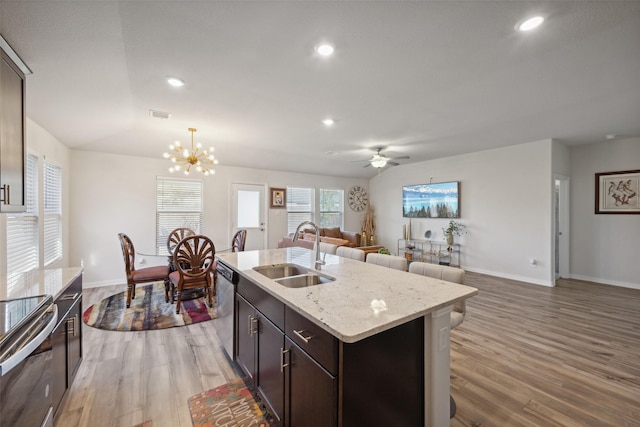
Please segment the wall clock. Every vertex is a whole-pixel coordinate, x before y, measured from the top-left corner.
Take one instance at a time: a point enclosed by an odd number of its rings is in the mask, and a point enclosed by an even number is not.
[[[357,212],[360,212],[367,208],[368,200],[368,196],[366,190],[362,187],[358,186],[354,186],[349,190],[348,197],[348,202],[351,209]]]

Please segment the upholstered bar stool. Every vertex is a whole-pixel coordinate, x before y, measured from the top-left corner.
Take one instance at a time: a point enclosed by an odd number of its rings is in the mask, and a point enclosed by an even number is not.
[[[449,282],[460,284],[464,284],[465,271],[461,269],[453,267],[421,262],[412,262],[409,267],[409,272],[442,280]],[[453,309],[450,315],[450,329],[453,329],[461,324],[464,319],[466,312],[466,308],[465,301],[461,301],[454,304]],[[450,417],[454,417],[456,410],[456,404],[452,396],[450,396]]]
[[[339,246],[336,251],[336,255],[343,257],[352,259],[364,262],[365,260],[365,252],[362,250],[345,246]]]
[[[366,256],[366,262],[386,267],[404,271],[407,271],[407,262],[406,258],[398,256],[390,255],[375,253],[371,253]]]

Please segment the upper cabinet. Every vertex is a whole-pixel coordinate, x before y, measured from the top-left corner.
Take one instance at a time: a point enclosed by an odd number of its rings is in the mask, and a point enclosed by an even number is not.
[[[25,210],[25,198],[24,179],[26,146],[25,141],[25,69],[29,73],[28,69],[7,43],[0,36],[0,51],[1,55],[0,68],[0,212],[21,212]]]

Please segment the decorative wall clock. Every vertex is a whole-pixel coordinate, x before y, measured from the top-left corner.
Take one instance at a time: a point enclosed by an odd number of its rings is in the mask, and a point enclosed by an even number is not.
[[[354,186],[349,190],[348,197],[348,202],[351,209],[357,212],[360,212],[366,209],[368,204],[368,196],[366,191],[363,187],[359,186]]]

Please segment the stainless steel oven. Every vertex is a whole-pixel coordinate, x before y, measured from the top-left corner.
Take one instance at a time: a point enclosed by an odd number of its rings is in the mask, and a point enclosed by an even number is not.
[[[52,376],[52,331],[57,321],[57,309],[51,296],[45,295],[4,301],[0,301],[0,371],[0,426],[25,427],[53,427],[53,412],[51,388]]]
[[[234,346],[235,298],[236,286],[239,278],[238,273],[233,270],[218,259],[216,263],[217,281],[217,293],[216,298],[217,302],[216,317],[216,331],[228,356],[233,360],[235,359]]]

